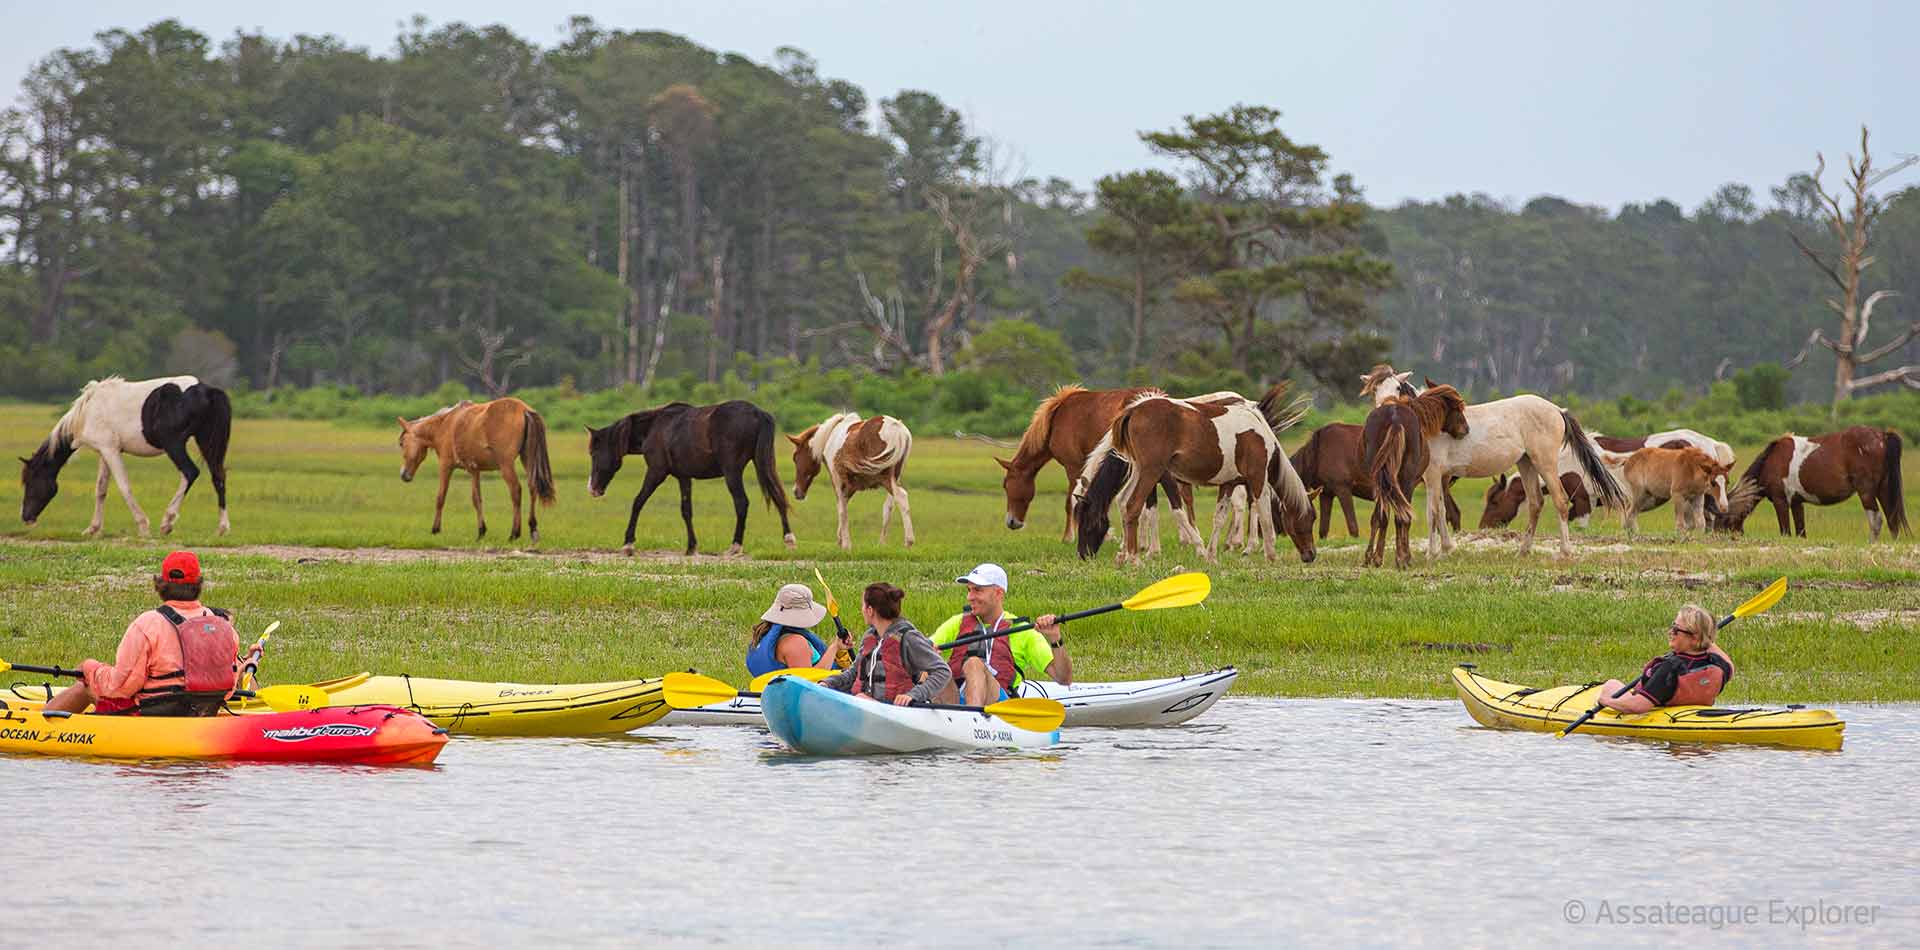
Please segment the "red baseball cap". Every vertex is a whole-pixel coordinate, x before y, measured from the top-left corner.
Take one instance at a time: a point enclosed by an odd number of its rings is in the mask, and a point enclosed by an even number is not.
[[[201,579],[201,570],[199,560],[192,551],[174,551],[167,555],[161,566],[161,574],[164,581],[175,583],[199,583]]]

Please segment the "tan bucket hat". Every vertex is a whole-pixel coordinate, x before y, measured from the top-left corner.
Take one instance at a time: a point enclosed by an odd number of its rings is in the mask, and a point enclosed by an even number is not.
[[[780,588],[775,597],[772,606],[762,615],[760,619],[792,627],[810,628],[819,623],[827,613],[826,607],[814,602],[810,589],[804,584],[787,584]]]

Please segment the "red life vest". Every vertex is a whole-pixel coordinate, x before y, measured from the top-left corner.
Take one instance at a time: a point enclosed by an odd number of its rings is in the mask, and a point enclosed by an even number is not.
[[[862,642],[860,659],[857,663],[853,693],[857,695],[866,695],[890,704],[896,696],[911,691],[916,682],[904,660],[900,637],[890,637],[870,635]]]
[[[1017,671],[1008,637],[1003,636],[961,647],[950,648],[949,666],[955,685],[964,679],[962,668],[967,657],[984,648],[988,671],[1008,695],[1012,695]],[[970,611],[962,615],[956,639],[982,632],[983,628],[976,616]],[[1004,612],[994,626],[995,630],[1003,629],[1012,624]]]
[[[1671,697],[1664,700],[1646,687],[1636,690],[1662,706],[1712,705],[1732,676],[1732,669],[1729,663],[1717,654],[1709,652],[1697,654],[1670,653],[1649,661],[1643,669],[1643,683],[1653,686],[1671,676],[1674,687]]]
[[[206,715],[234,689],[237,679],[235,647],[239,636],[225,611],[213,607],[203,616],[187,618],[169,606],[163,605],[156,611],[173,626],[181,652],[182,669],[150,677],[149,682],[161,682],[142,689],[137,700],[142,707],[157,704],[178,708],[182,694],[189,700],[184,706],[190,715]]]

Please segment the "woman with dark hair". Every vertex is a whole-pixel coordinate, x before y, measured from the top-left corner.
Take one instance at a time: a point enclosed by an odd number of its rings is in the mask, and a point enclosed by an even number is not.
[[[900,615],[905,591],[888,583],[872,583],[862,595],[862,615],[868,625],[857,659],[852,667],[820,682],[828,688],[898,705],[931,702],[951,681],[951,672],[927,636]]]
[[[810,589],[802,584],[786,584],[779,589],[773,603],[750,632],[747,645],[746,664],[749,675],[755,677],[780,669],[812,667],[820,669],[834,669],[837,652],[811,630],[827,615],[827,608],[814,602]],[[853,644],[843,639],[838,645],[850,652]]]
[[[199,603],[203,579],[196,554],[177,550],[166,557],[152,583],[163,604],[136,617],[124,633],[112,665],[90,658],[80,664],[81,681],[57,694],[44,707],[46,711],[76,713],[92,705],[95,713],[140,713],[150,715],[212,715],[236,686],[239,639],[228,612]]]

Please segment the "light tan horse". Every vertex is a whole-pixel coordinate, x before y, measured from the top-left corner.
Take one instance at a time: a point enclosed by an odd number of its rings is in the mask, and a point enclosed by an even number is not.
[[[524,466],[533,496],[541,504],[552,506],[556,496],[548,454],[544,424],[539,414],[519,399],[508,397],[478,404],[466,400],[415,421],[400,418],[399,446],[403,454],[402,481],[410,483],[429,449],[435,452],[440,470],[432,533],[441,532],[443,509],[452,473],[458,468],[472,475],[472,500],[478,524],[477,538],[484,538],[487,529],[482,508],[481,472],[498,470],[508,487],[514,510],[510,541],[520,538],[523,495],[513,466],[516,455]],[[528,506],[527,523],[533,544],[539,541],[536,506]]]
[[[1711,495],[1724,512],[1728,503],[1723,482],[1731,468],[1698,449],[1690,446],[1681,448],[1648,447],[1626,454],[1601,451],[1600,456],[1617,475],[1626,492],[1625,504],[1621,506],[1623,527],[1629,536],[1637,532],[1637,513],[1654,509],[1670,500],[1675,504],[1676,531],[1706,530],[1705,499]]]
[[[794,444],[793,460],[796,472],[794,499],[803,501],[811,484],[823,469],[828,473],[836,496],[840,547],[851,551],[848,500],[861,489],[880,488],[887,494],[882,506],[880,539],[883,544],[893,507],[897,504],[903,525],[904,545],[910,548],[915,540],[907,491],[900,482],[912,445],[912,435],[905,425],[891,416],[876,416],[863,421],[857,412],[842,412],[788,439]]]

